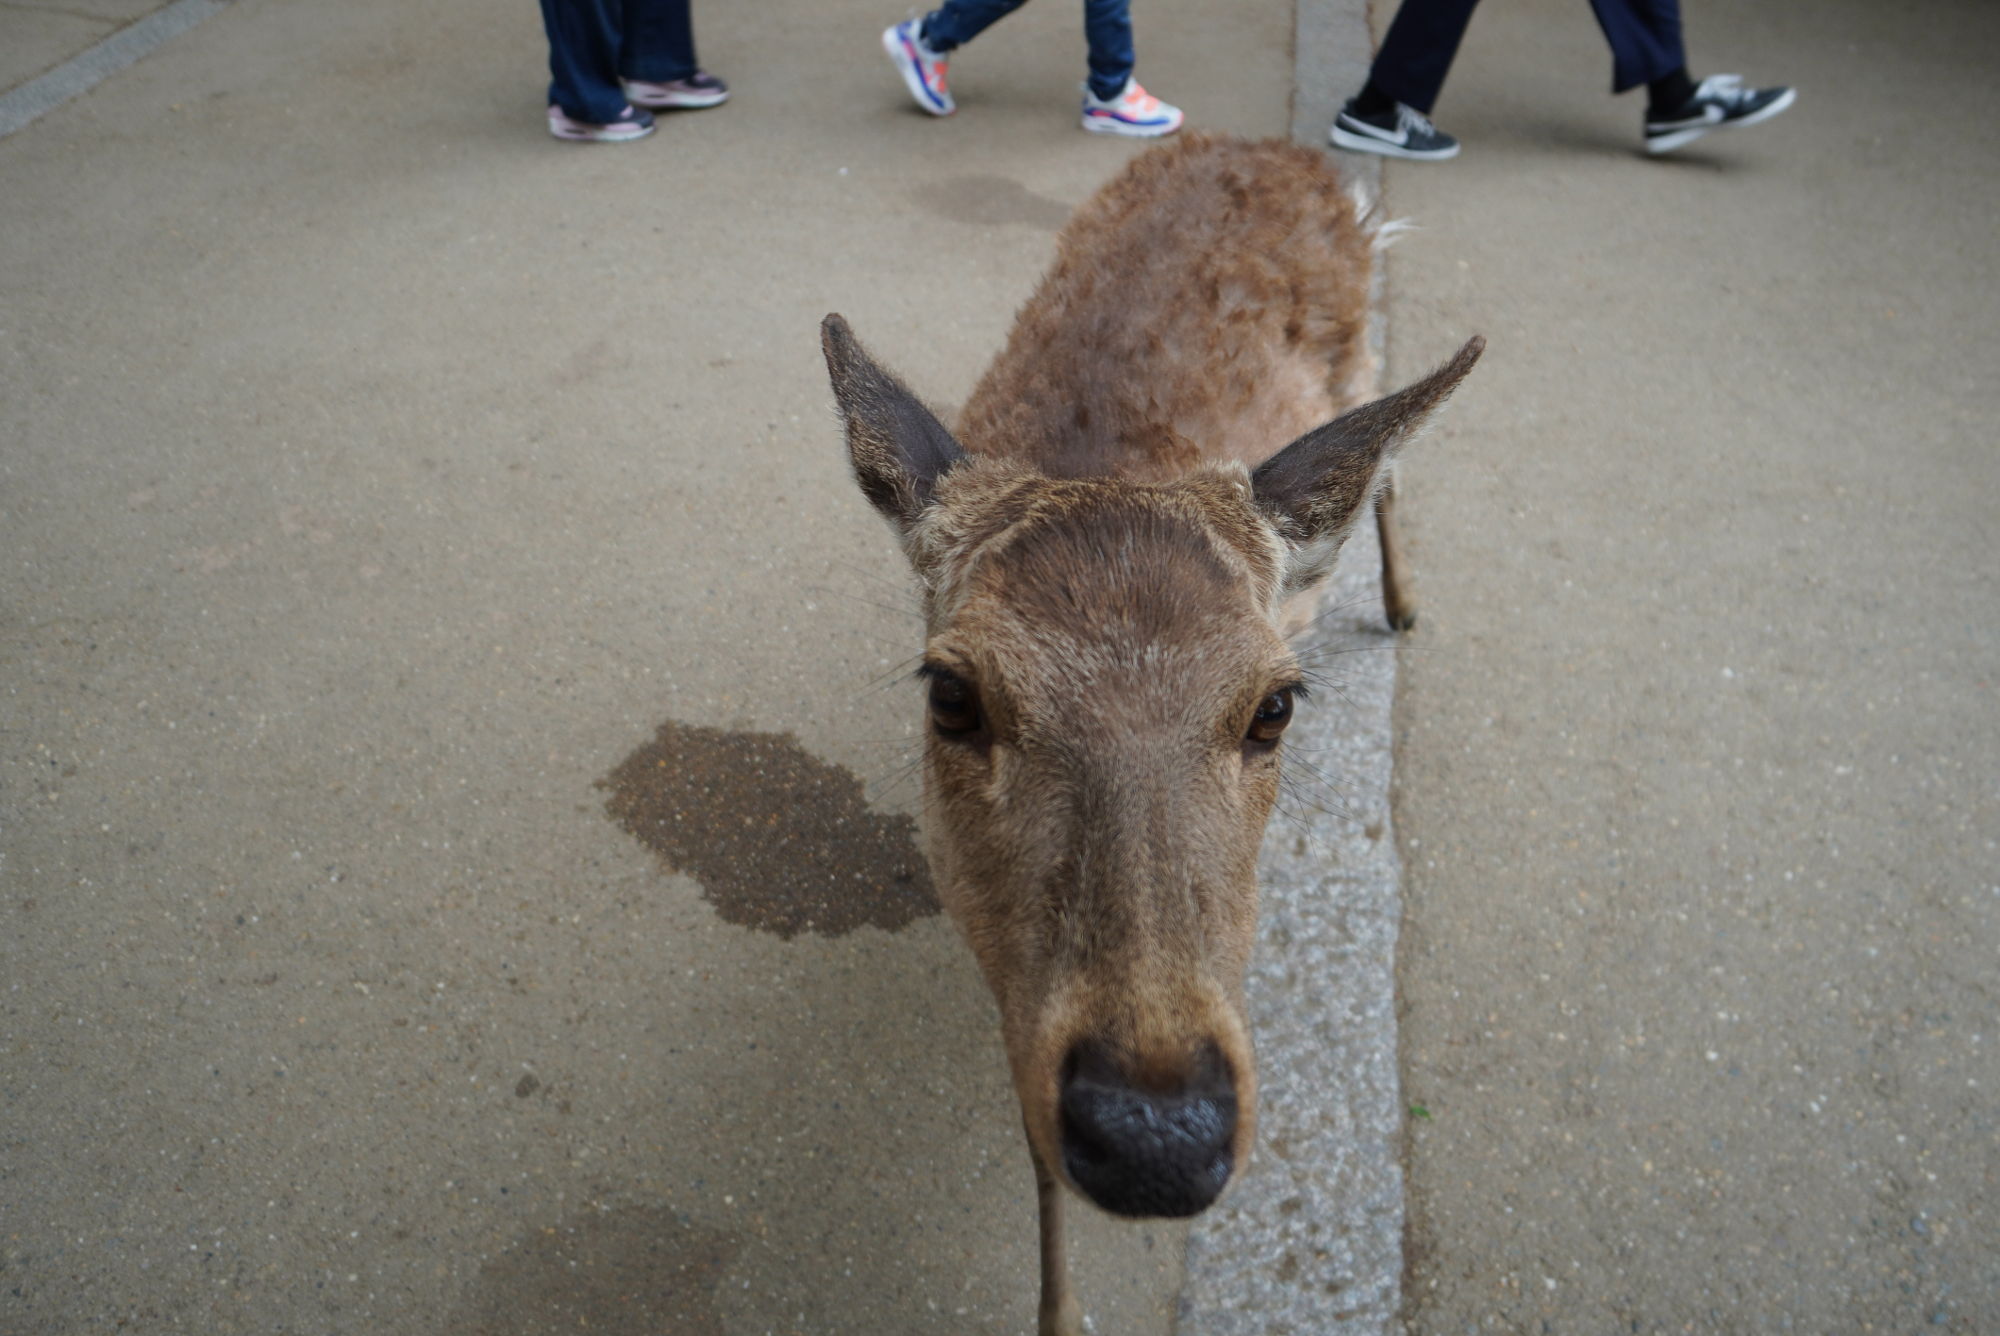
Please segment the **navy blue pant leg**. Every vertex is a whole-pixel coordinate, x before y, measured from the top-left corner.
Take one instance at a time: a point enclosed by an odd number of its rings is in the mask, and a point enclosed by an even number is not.
[[[949,0],[944,6],[926,16],[922,30],[926,44],[939,53],[951,50],[972,39],[992,24],[1019,8],[1027,0]]]
[[[539,0],[550,45],[550,101],[576,120],[597,124],[613,122],[629,103],[617,82],[624,0]]]
[[[1478,0],[1403,0],[1371,68],[1371,79],[1384,94],[1427,115],[1435,104]],[[1678,0],[1591,0],[1593,11],[1613,52],[1615,93],[1665,76],[1685,65]]]
[[[685,77],[696,69],[688,0],[540,0],[550,47],[550,101],[577,120],[598,124],[614,121],[629,104],[619,82],[621,76],[658,83]]]
[[[626,79],[657,83],[671,82],[692,76],[698,68],[691,18],[691,0],[624,0],[624,43],[619,73]]]
[[[1435,104],[1478,0],[1404,0],[1394,17],[1372,65],[1370,78],[1385,95],[1428,115]]]
[[[1129,0],[1084,0],[1085,22],[1090,75],[1089,82],[1091,92],[1101,100],[1109,100],[1117,96],[1131,76],[1136,61]]]
[[[1620,93],[1682,69],[1686,63],[1678,0],[1591,0],[1593,11],[1614,55],[1613,93]]]
[[[1090,86],[1095,95],[1108,100],[1118,94],[1131,74],[1135,58],[1129,0],[1084,0],[1084,24],[1089,53]],[[1026,0],[948,0],[944,6],[926,16],[922,31],[927,45],[942,54],[957,47],[1021,6]]]

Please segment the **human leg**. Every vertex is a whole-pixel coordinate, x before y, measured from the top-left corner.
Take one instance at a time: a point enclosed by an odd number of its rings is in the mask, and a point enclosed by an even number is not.
[[[986,28],[1020,7],[1026,0],[948,0],[943,6],[927,15],[920,26],[925,44],[933,51],[941,54],[971,40]]]
[[[1644,128],[1647,151],[1657,155],[1689,143],[1715,129],[1742,127],[1761,123],[1787,110],[1797,98],[1791,87],[1745,88],[1739,75],[1711,75],[1694,88],[1687,100],[1677,107],[1663,109],[1656,103],[1648,108]]]
[[[1396,14],[1370,69],[1370,84],[1389,99],[1427,116],[1434,106],[1478,0],[1405,0]]]
[[[1686,61],[1678,0],[1591,0],[1592,10],[1612,50],[1614,62],[1613,93],[1621,93],[1642,84],[1650,84],[1678,72],[1685,76]]]
[[[1456,156],[1460,146],[1454,138],[1437,130],[1428,119],[1478,0],[1405,0],[1393,19],[1362,91],[1345,105],[1328,133],[1333,145],[1349,150],[1422,161],[1442,160]]]
[[[540,0],[550,48],[550,102],[576,123],[600,125],[616,123],[630,105],[618,81],[621,40],[622,0]]]
[[[1144,138],[1173,134],[1185,121],[1182,111],[1147,92],[1133,77],[1135,54],[1129,0],[1083,0],[1089,76],[1084,86],[1081,127],[1092,132]]]
[[[727,84],[699,68],[692,29],[690,0],[623,0],[625,21],[620,71],[627,95],[634,104],[655,109],[694,109],[715,106],[728,98]]]
[[[1591,0],[1593,11],[1611,47],[1614,60],[1614,94],[1644,84],[1650,92],[1645,119],[1646,147],[1651,154],[1672,151],[1716,129],[1753,125],[1782,113],[1795,101],[1795,91],[1787,87],[1745,88],[1737,75],[1714,75],[1696,84],[1687,73],[1679,0]]]
[[[1135,52],[1129,0],[1084,0],[1084,23],[1088,49],[1089,89],[1092,95],[1106,103],[1118,98],[1134,71]]]

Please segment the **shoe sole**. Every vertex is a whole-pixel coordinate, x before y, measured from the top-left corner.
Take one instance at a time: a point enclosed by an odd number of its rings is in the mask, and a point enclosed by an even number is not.
[[[922,110],[934,116],[942,117],[952,115],[956,109],[947,92],[942,106],[935,105],[914,61],[904,49],[897,27],[891,27],[882,34],[882,46],[899,71],[911,96]]]
[[[1081,119],[1081,125],[1084,130],[1094,133],[1143,138],[1162,137],[1175,133],[1181,128],[1183,122],[1179,121],[1159,126],[1142,126],[1108,117],[1093,116],[1085,112]]]
[[[720,105],[728,99],[729,94],[725,92],[718,95],[705,95],[698,98],[680,97],[659,101],[643,100],[628,93],[628,99],[636,106],[655,111],[662,110],[705,109]]]
[[[1330,130],[1329,140],[1334,146],[1349,150],[1415,161],[1442,161],[1457,157],[1461,146],[1455,143],[1449,149],[1435,150],[1414,150],[1382,140],[1346,131],[1336,123]]]
[[[1784,95],[1758,111],[1743,117],[1709,122],[1655,138],[1649,137],[1646,143],[1647,152],[1655,154],[1667,152],[1691,142],[1715,130],[1745,127],[1762,123],[1790,108],[1796,100],[1796,89],[1788,89]]]
[[[657,125],[649,125],[630,133],[607,134],[596,132],[570,130],[550,122],[550,133],[557,139],[570,142],[622,143],[635,141],[649,136],[656,131]]]

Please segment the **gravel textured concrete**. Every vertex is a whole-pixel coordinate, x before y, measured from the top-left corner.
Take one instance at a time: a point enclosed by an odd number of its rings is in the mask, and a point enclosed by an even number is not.
[[[990,1004],[955,934],[934,914],[874,926],[728,916],[727,889],[674,873],[623,821],[682,809],[633,780],[652,747],[728,735],[813,791],[812,819],[852,800],[841,770],[885,819],[909,813],[916,629],[895,546],[848,480],[816,343],[820,316],[836,309],[927,396],[962,399],[1049,256],[1054,228],[1137,147],[1077,130],[1081,37],[1072,7],[1030,5],[955,61],[956,119],[914,113],[875,41],[900,11],[799,1],[697,14],[704,57],[737,95],[628,147],[557,144],[542,126],[545,50],[533,7],[241,0],[0,144],[0,504],[8,540],[0,678],[0,1331],[394,1332],[1016,1332],[1032,1324],[1034,1198]],[[1145,15],[1141,75],[1208,127],[1280,134],[1288,105],[1290,6],[1167,3]],[[1077,1216],[1077,1284],[1103,1332],[1165,1331],[1180,1287],[1185,1231]]]
[[[98,0],[81,4],[43,7],[17,4],[0,5],[0,95],[0,137],[14,133],[53,108],[82,93],[223,9],[229,0]]]
[[[2000,622],[1994,217],[2000,194],[1990,62],[2000,27],[1987,4],[1696,5],[1686,16],[1696,68],[1800,85],[1799,106],[1768,125],[1713,135],[1666,161],[1638,154],[1639,99],[1609,99],[1602,42],[1583,7],[1528,0],[1481,9],[1435,117],[1466,146],[1454,163],[1390,168],[1389,198],[1423,226],[1391,262],[1392,361],[1406,374],[1473,329],[1492,341],[1451,418],[1405,473],[1426,621],[1402,652],[1397,805],[1408,896],[1400,970],[1406,1094],[1433,1114],[1411,1125],[1410,1328],[1416,1332],[2000,1331],[2000,1028],[1994,943],[2000,940],[2000,711],[1994,698]]]

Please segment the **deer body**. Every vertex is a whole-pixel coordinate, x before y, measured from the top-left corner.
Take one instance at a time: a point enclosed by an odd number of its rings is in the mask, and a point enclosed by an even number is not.
[[[1362,407],[1376,375],[1365,332],[1376,233],[1322,155],[1286,145],[1193,135],[1139,157],[1077,212],[1058,240],[1058,257],[963,410],[955,435],[861,349],[839,316],[828,316],[822,339],[862,490],[897,528],[923,591],[926,626],[925,836],[934,881],[994,992],[1041,1198],[1043,1336],[1080,1331],[1061,1253],[1062,1186],[1121,1216],[1189,1216],[1207,1207],[1247,1158],[1254,1131],[1255,1067],[1240,994],[1256,920],[1256,854],[1278,787],[1281,734],[1305,682],[1285,639],[1285,604],[1323,579],[1361,508],[1383,497],[1390,453],[1449,393],[1479,354],[1475,339],[1446,368],[1398,395]],[[1384,563],[1391,623],[1408,625],[1408,609]]]

